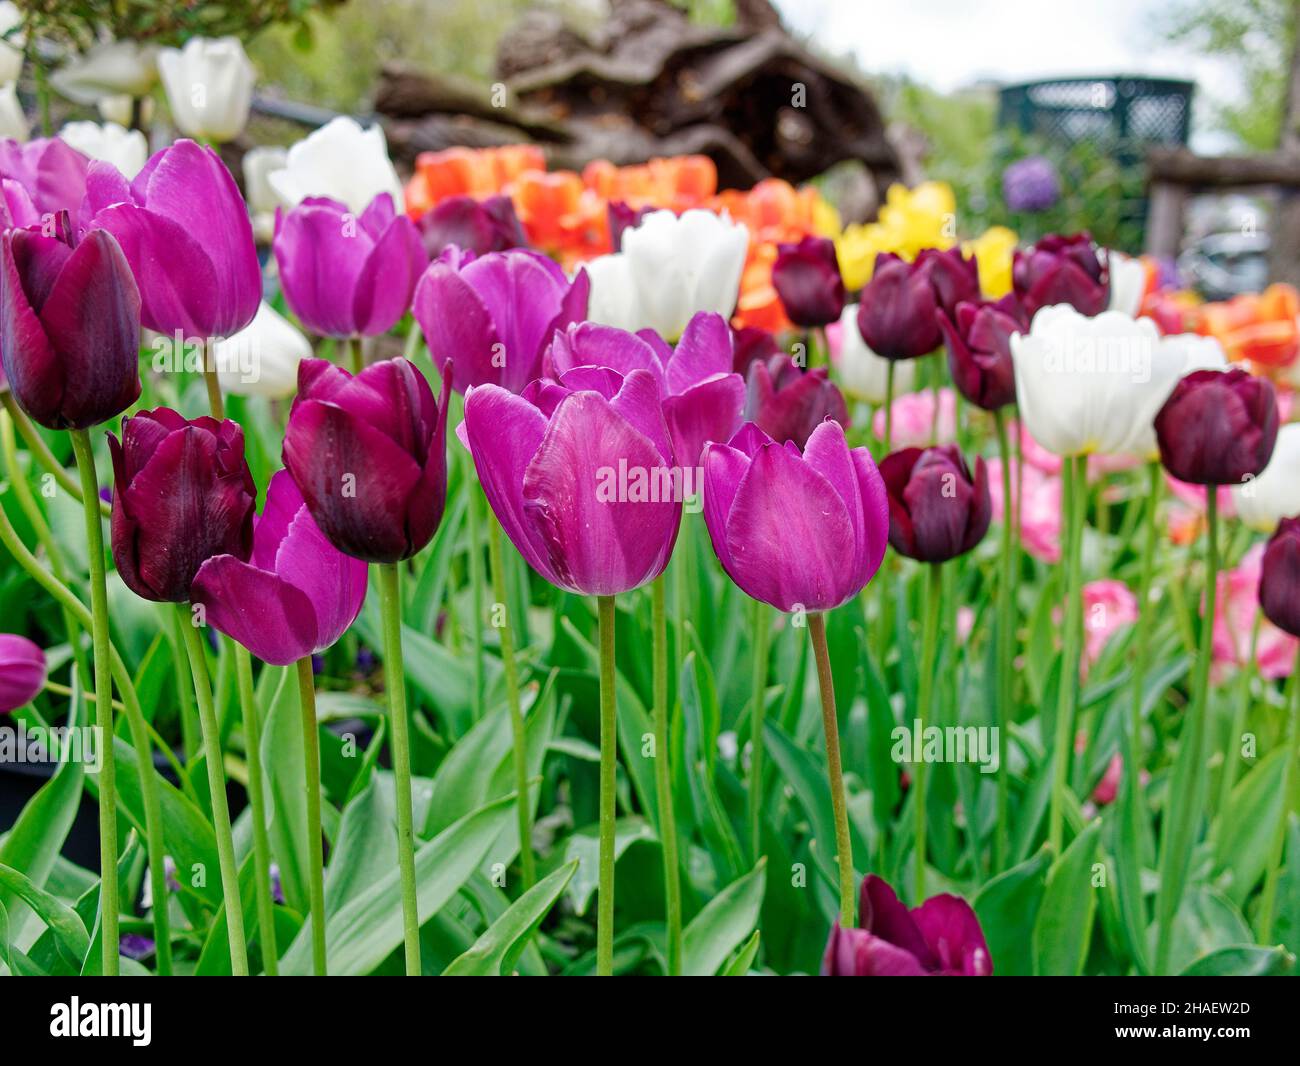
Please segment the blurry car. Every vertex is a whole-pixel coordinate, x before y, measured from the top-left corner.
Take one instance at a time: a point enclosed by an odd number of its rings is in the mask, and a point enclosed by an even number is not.
[[[1178,261],[1179,272],[1184,281],[1208,300],[1223,300],[1245,293],[1262,291],[1268,285],[1268,263],[1269,237],[1263,233],[1228,232],[1212,234],[1199,240],[1181,254]]]

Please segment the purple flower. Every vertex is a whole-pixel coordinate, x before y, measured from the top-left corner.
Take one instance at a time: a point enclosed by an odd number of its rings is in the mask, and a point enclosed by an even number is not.
[[[1046,157],[1036,155],[1026,157],[1009,164],[1004,170],[1002,176],[1002,195],[1007,208],[1014,212],[1040,212],[1053,208],[1060,198],[1060,183],[1056,168]]]
[[[26,188],[17,179],[6,178],[0,179],[0,230],[35,227],[40,225],[42,217]]]
[[[503,195],[492,196],[480,201],[465,194],[445,198],[421,217],[417,224],[428,259],[437,258],[450,244],[478,256],[527,246],[527,240],[510,198]]]
[[[926,562],[942,562],[969,551],[977,545],[986,533],[990,523],[992,507],[986,467],[982,458],[976,457],[974,477],[956,446],[951,444],[925,448],[907,448],[887,456],[879,466],[889,497],[889,540],[894,549],[907,557]]]
[[[653,373],[636,368],[624,377],[608,367],[581,366],[563,373],[557,381],[534,381],[520,397],[494,384],[472,387],[466,395],[464,420],[458,432],[471,453],[487,498],[507,535],[528,563],[552,584],[570,591],[595,596],[615,595],[639,587],[662,573],[672,552],[681,516],[680,492],[673,475],[673,454]]]
[[[40,138],[22,145],[11,139],[0,140],[0,175],[6,182],[6,200],[10,201],[9,210],[13,212],[13,201],[8,188],[9,180],[17,183],[24,191],[27,201],[34,209],[35,218],[26,221],[14,219],[13,225],[32,225],[43,215],[56,215],[65,210],[76,222],[86,193],[89,159],[60,138]]]
[[[0,713],[8,713],[30,702],[43,689],[46,679],[46,660],[43,651],[34,643],[24,636],[13,634],[0,634]]]
[[[861,336],[871,350],[888,359],[911,359],[933,352],[943,341],[934,315],[940,306],[930,275],[932,266],[926,261],[909,262],[892,253],[881,253],[877,257],[872,277],[861,293],[858,312],[858,325]]]
[[[232,176],[213,149],[182,139],[156,153],[130,184],[110,163],[92,162],[87,173],[83,221],[112,233],[120,243],[133,272],[141,294],[143,324],[167,335],[179,330],[186,337],[227,337],[243,329],[253,320],[261,300],[262,281],[248,212]]]
[[[790,320],[796,325],[804,328],[821,327],[837,320],[842,312],[845,300],[845,289],[838,263],[834,242],[828,238],[808,235],[797,243],[778,244],[778,253],[772,268],[772,283]]]
[[[390,194],[379,193],[358,217],[344,203],[324,197],[309,197],[288,212],[277,211],[273,248],[285,297],[291,309],[309,330],[321,336],[340,337],[375,336],[388,331],[409,308],[414,286],[428,261],[418,231],[408,217],[396,214]]]
[[[1275,625],[1292,636],[1300,638],[1300,517],[1282,518],[1276,530],[1268,542],[1262,558],[1258,596],[1264,615]]]
[[[1088,233],[1071,235],[1049,235],[1026,251],[1015,251],[1013,265],[1013,286],[1029,321],[1042,307],[1058,304],[1070,304],[1083,315],[1094,316],[1106,310],[1109,298],[1109,283],[1104,264]]]
[[[155,951],[156,945],[154,939],[140,934],[126,933],[119,936],[119,953],[137,961],[150,957]]]
[[[557,263],[538,253],[525,250],[495,252],[478,258],[449,249],[427,268],[416,287],[413,310],[437,367],[454,358],[458,369],[456,385],[459,391],[481,384],[497,384],[516,394],[541,373],[542,353],[556,331],[586,318],[589,283],[584,270],[570,283]]]
[[[949,368],[955,385],[970,402],[986,410],[996,410],[1016,400],[1016,387],[1010,341],[1012,334],[1028,332],[1028,323],[1014,294],[1009,293],[998,301],[960,302],[952,318],[940,312],[938,322],[947,344]]]
[[[200,567],[191,592],[191,601],[205,605],[209,624],[237,641],[268,664],[286,665],[331,646],[358,616],[366,594],[367,564],[334,549],[316,524],[290,474],[282,469],[269,482],[264,509],[254,526],[252,553],[247,562],[229,553],[211,557]]]
[[[721,315],[701,311],[692,317],[675,349],[651,329],[633,335],[613,327],[587,322],[556,334],[542,361],[545,375],[557,378],[578,367],[606,366],[625,377],[635,369],[648,370],[655,378],[676,462],[679,467],[695,467],[707,441],[727,442],[740,426],[746,390],[742,378],[731,370],[733,358],[731,330]]]
[[[747,377],[751,366],[758,361],[767,361],[774,356],[786,354],[771,333],[760,327],[752,327],[733,328],[733,370],[743,377]]]
[[[980,300],[981,294],[977,261],[974,256],[966,257],[958,246],[949,249],[925,248],[920,251],[916,261],[918,271],[926,275],[934,291],[937,304],[942,311],[951,316],[960,302]]]
[[[802,371],[787,354],[778,354],[763,362],[756,362],[751,365],[748,377],[744,416],[777,442],[792,441],[802,449],[814,431],[829,417],[846,428],[849,424],[847,407],[839,388],[829,379],[826,367]]]
[[[828,419],[812,433],[803,452],[792,443],[778,444],[750,422],[727,444],[709,444],[704,455],[704,514],[715,552],[729,576],[746,594],[782,610],[828,611],[856,596],[880,568],[888,536],[888,506],[882,477],[865,448],[848,449],[841,425]]]
[[[974,911],[962,898],[949,894],[936,895],[910,911],[900,902],[891,887],[877,876],[867,875],[860,891],[859,928],[844,930],[836,919],[823,958],[821,973],[825,976],[991,976],[994,970],[987,944]]]
[[[1199,370],[1188,374],[1179,381],[1155,418],[1154,424],[1161,460],[1168,471],[1180,481],[1202,485],[1241,484],[1258,475],[1267,467],[1276,445],[1279,427],[1278,407],[1272,382],[1234,367],[1227,370]]]

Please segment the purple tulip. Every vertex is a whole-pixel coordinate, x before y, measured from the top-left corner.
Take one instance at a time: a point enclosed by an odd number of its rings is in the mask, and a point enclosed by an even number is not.
[[[957,246],[944,250],[933,248],[922,249],[917,256],[917,269],[926,274],[934,291],[939,308],[947,315],[952,316],[961,302],[974,302],[981,298],[977,259],[972,255],[968,257]]]
[[[28,638],[14,634],[0,634],[0,713],[8,713],[27,704],[43,689],[46,678],[46,660],[43,651]]]
[[[861,293],[858,312],[859,331],[870,350],[888,359],[911,359],[930,353],[943,342],[935,317],[940,305],[930,275],[932,268],[928,261],[909,263],[893,253],[882,253],[877,256],[873,275]]]
[[[511,199],[503,195],[492,196],[480,201],[468,195],[456,195],[440,201],[436,207],[425,213],[417,223],[428,259],[436,258],[450,244],[478,256],[527,246],[527,240]]]
[[[37,227],[41,224],[42,216],[27,190],[18,180],[3,177],[0,181],[0,230]]]
[[[1013,285],[1027,318],[1031,321],[1041,307],[1058,304],[1070,304],[1083,315],[1094,316],[1107,309],[1109,298],[1109,286],[1106,269],[1090,236],[1086,232],[1073,235],[1051,235],[1044,238],[1027,251],[1016,251],[1013,264]]]
[[[1002,176],[1002,195],[1007,208],[1014,212],[1034,213],[1048,210],[1060,200],[1060,182],[1055,166],[1046,157],[1036,155],[1026,157],[1009,164],[1004,170]]]
[[[39,423],[51,429],[85,429],[113,418],[134,403],[141,393],[139,370],[140,297],[126,259],[116,240],[107,232],[92,232],[79,244],[74,244],[66,214],[59,215],[56,236],[44,236],[36,230],[17,229],[4,233],[0,283],[0,358],[8,385],[20,407]]]
[[[821,973],[825,976],[992,976],[992,961],[978,919],[968,902],[952,894],[943,894],[929,898],[920,906],[909,911],[886,882],[873,874],[865,877],[860,891],[859,928],[844,930],[836,919],[823,958]]]
[[[924,449],[912,447],[893,453],[881,461],[880,470],[888,493],[890,522],[889,540],[895,550],[908,557],[924,562],[942,562],[969,551],[979,543],[989,528],[992,508],[986,467],[982,458],[976,457],[974,477],[956,445],[949,444]]]
[[[753,422],[765,433],[778,442],[793,441],[800,449],[805,446],[811,434],[829,417],[847,428],[849,424],[847,407],[839,388],[829,379],[826,367],[802,371],[787,354],[779,354],[763,362],[752,363],[748,376],[744,418]]]
[[[709,444],[704,455],[704,514],[715,552],[729,576],[746,594],[782,610],[828,611],[852,599],[873,578],[883,558],[888,534],[888,501],[879,471],[866,448],[848,448],[841,425],[828,419],[812,433],[802,454],[793,443],[778,444],[750,422],[727,444]]]
[[[245,459],[243,432],[237,423],[205,416],[188,421],[172,409],[160,408],[124,419],[121,440],[109,433],[115,488],[111,520],[112,551],[117,569],[126,585],[144,599],[165,602],[188,602],[191,586],[202,564],[213,555],[229,554],[246,560],[251,552],[256,489]]]
[[[584,366],[564,372],[557,381],[535,381],[519,396],[493,384],[472,387],[466,395],[464,420],[458,432],[470,451],[487,498],[507,535],[527,562],[553,585],[573,592],[597,596],[613,596],[644,585],[663,572],[671,554],[681,518],[681,486],[674,479],[672,450],[653,373],[636,368],[624,377],[610,368]]]
[[[589,285],[586,272],[581,270],[571,284],[557,264],[539,253],[523,250],[492,253],[478,258],[447,251],[428,267],[416,288],[413,309],[436,367],[453,358],[458,368],[456,385],[459,390],[482,384],[497,384],[516,394],[541,373],[543,351],[556,331],[586,318]]]
[[[1180,481],[1204,485],[1231,485],[1261,474],[1272,456],[1279,428],[1277,404],[1272,383],[1236,368],[1227,370],[1199,370],[1182,377],[1154,420],[1161,459],[1167,470]]]
[[[340,551],[367,562],[392,563],[411,557],[429,542],[441,521],[446,499],[446,424],[452,366],[444,367],[440,399],[436,403],[426,379],[409,361],[399,358],[372,364],[355,377],[325,360],[311,359],[299,363],[298,390],[284,438],[283,459],[322,534]]]
[[[707,441],[727,442],[740,426],[745,396],[744,379],[731,371],[733,357],[731,331],[723,316],[703,311],[692,317],[675,349],[651,329],[634,335],[615,328],[587,322],[556,334],[542,361],[546,376],[557,378],[578,367],[606,366],[625,377],[635,369],[648,370],[655,378],[677,466],[695,467]]]
[[[822,327],[839,319],[845,303],[845,289],[838,263],[834,242],[828,238],[808,235],[797,243],[778,244],[778,253],[772,268],[772,282],[788,318],[797,326],[805,328]]]
[[[771,357],[784,354],[784,351],[770,332],[760,327],[743,327],[739,329],[733,329],[733,370],[747,379],[750,368],[757,361],[768,361]]]
[[[14,181],[22,187],[34,208],[37,219],[43,215],[55,215],[66,210],[75,222],[78,218],[86,192],[87,175],[91,160],[59,138],[40,138],[22,145],[11,139],[0,140],[0,177]],[[32,225],[34,221],[20,222],[19,225]]]
[[[1292,636],[1300,637],[1300,517],[1282,518],[1267,545],[1262,560],[1258,596],[1264,615],[1275,625]]]
[[[251,557],[247,562],[232,554],[217,555],[204,562],[195,579],[190,598],[206,608],[208,622],[272,665],[287,665],[333,645],[359,614],[367,590],[367,564],[337,550],[319,530],[289,472],[280,470],[271,478],[263,511],[255,522]]]
[[[287,213],[277,211],[273,249],[287,303],[304,325],[318,335],[340,338],[378,335],[388,331],[409,308],[415,285],[428,262],[419,233],[408,217],[396,214],[390,194],[379,193],[358,218],[344,203],[324,197],[308,197]]]
[[[92,162],[88,171],[82,221],[111,232],[122,246],[141,292],[143,325],[169,336],[179,330],[185,337],[227,337],[245,328],[255,316],[262,296],[262,280],[248,212],[232,176],[213,149],[182,139],[154,154],[139,175],[129,183],[111,164]]]
[[[993,411],[1016,401],[1016,387],[1010,341],[1012,334],[1027,332],[1028,322],[1014,294],[1008,294],[999,301],[959,302],[952,318],[940,312],[937,320],[946,341],[949,367],[954,384],[970,402],[983,409]]]

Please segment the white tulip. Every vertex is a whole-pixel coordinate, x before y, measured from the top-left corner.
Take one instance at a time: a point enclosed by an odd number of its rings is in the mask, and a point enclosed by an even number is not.
[[[1132,318],[1136,318],[1140,310],[1146,283],[1146,271],[1141,261],[1110,249],[1108,255],[1109,282],[1110,288],[1109,309],[1122,312]]]
[[[147,128],[151,125],[154,111],[154,102],[153,97],[135,98],[127,94],[115,94],[102,96],[95,105],[103,121],[112,122],[129,129],[136,118],[135,107],[138,101],[140,106],[139,119],[143,127]]]
[[[252,322],[240,332],[213,344],[213,354],[222,390],[236,394],[281,398],[290,395],[296,388],[298,363],[312,355],[311,343],[302,333],[268,303],[263,300]]]
[[[858,304],[850,304],[845,306],[839,321],[841,341],[838,360],[833,364],[836,374],[845,392],[857,399],[873,404],[882,404],[886,401],[888,371],[891,361],[877,354],[869,348],[861,336],[857,323]],[[894,389],[895,397],[911,391],[915,372],[915,360],[894,360]]]
[[[15,82],[10,82],[0,87],[0,138],[9,138],[19,142],[26,142],[30,135],[30,127],[25,113],[17,96]]]
[[[157,80],[157,51],[155,47],[132,41],[108,41],[96,45],[55,72],[49,80],[57,91],[77,103],[92,105],[104,96],[123,95],[141,98],[150,92]]]
[[[269,243],[273,237],[275,211],[279,201],[268,179],[270,174],[286,167],[288,150],[280,146],[257,146],[245,153],[242,162],[245,196],[252,219],[254,234],[258,242]]]
[[[182,49],[163,49],[158,55],[158,67],[175,124],[184,135],[216,142],[227,142],[237,137],[248,121],[255,71],[240,41],[236,37],[208,38],[195,37],[189,40]]]
[[[89,120],[66,123],[58,133],[59,138],[91,159],[109,162],[128,179],[134,178],[144,166],[148,157],[148,147],[144,134],[137,130],[129,130],[113,122],[98,124]]]
[[[1238,515],[1247,526],[1260,532],[1272,533],[1281,519],[1300,515],[1300,423],[1289,423],[1280,428],[1273,453],[1265,469],[1257,476],[1241,485],[1233,485],[1231,491]]]
[[[1028,334],[1012,334],[1011,343],[1021,418],[1035,440],[1057,456],[1150,454],[1154,444],[1152,421],[1176,384],[1193,361],[1207,357],[1206,350],[1183,337],[1161,340],[1154,322],[1146,318],[1133,319],[1119,311],[1107,311],[1089,319],[1068,305],[1053,305],[1037,311]]]
[[[586,265],[591,279],[590,320],[632,331],[652,327],[668,341],[676,341],[693,315],[704,310],[730,316],[734,310],[748,248],[748,233],[746,228],[712,212],[694,209],[677,216],[666,210],[651,212],[637,227],[624,231],[621,252],[599,257]]]
[[[9,32],[19,26],[22,21],[22,15],[17,6],[10,0],[0,0],[0,83],[16,82],[21,74],[24,56],[25,34],[20,32],[9,35]]]
[[[398,207],[404,202],[402,186],[388,156],[384,132],[378,124],[365,130],[352,118],[338,117],[289,148],[285,167],[269,173],[268,180],[282,204],[291,208],[307,196],[326,196],[342,202],[358,216],[379,193],[389,193]]]

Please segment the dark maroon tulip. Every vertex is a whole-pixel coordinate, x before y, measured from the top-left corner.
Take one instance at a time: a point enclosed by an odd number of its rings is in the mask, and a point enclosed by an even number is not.
[[[1282,519],[1266,547],[1262,560],[1259,590],[1259,600],[1265,616],[1278,627],[1293,636],[1300,637],[1300,517],[1290,517]]]
[[[607,216],[612,248],[616,252],[620,250],[623,233],[629,229],[636,228],[652,209],[648,206],[637,209],[622,201],[610,201],[607,206]]]
[[[976,457],[974,477],[957,447],[949,444],[927,448],[907,448],[887,456],[879,466],[888,492],[890,512],[890,543],[900,554],[924,562],[942,562],[969,551],[979,543],[989,528],[992,507],[986,468],[982,458]]]
[[[968,902],[952,894],[932,896],[920,906],[909,911],[886,882],[873,874],[864,879],[860,894],[859,928],[844,930],[836,919],[823,958],[821,972],[823,976],[992,976],[992,960],[978,919]]]
[[[169,408],[157,408],[124,419],[121,440],[109,433],[115,485],[111,521],[112,550],[117,569],[127,586],[143,598],[163,602],[184,602],[190,599],[191,584],[201,565],[213,555],[228,554],[247,561],[252,549],[256,489],[245,459],[243,433],[237,423],[205,416],[190,421]]]
[[[1011,334],[1028,331],[1028,323],[1014,294],[1008,294],[998,301],[962,302],[957,305],[954,318],[939,311],[938,323],[945,338],[951,375],[957,388],[970,402],[983,409],[993,411],[1016,401],[1016,388],[1010,342]]]
[[[830,381],[825,367],[802,371],[788,355],[778,354],[765,361],[754,361],[749,370],[744,419],[755,423],[777,443],[792,441],[803,450],[809,437],[825,419],[830,418],[847,428],[849,424],[846,404],[838,387]]]
[[[446,198],[422,217],[417,223],[428,257],[435,258],[450,244],[479,255],[527,246],[527,240],[510,198],[501,194],[480,201],[470,196],[459,195]]]
[[[1175,478],[1185,482],[1204,485],[1235,484],[1261,473],[1271,458],[1280,426],[1273,384],[1236,368],[1227,370],[1199,370],[1182,377],[1154,420],[1162,463]]]
[[[954,315],[957,307],[961,302],[976,302],[981,299],[981,293],[977,261],[973,255],[966,257],[959,246],[944,250],[933,248],[922,249],[917,256],[918,268],[927,272],[939,306],[949,316]]]
[[[65,213],[58,216],[52,237],[35,230],[17,229],[4,233],[0,285],[0,356],[9,386],[20,407],[36,421],[51,429],[86,429],[118,415],[138,399],[141,389],[139,374],[140,298],[131,270],[117,240],[108,232],[94,231],[76,244]]]
[[[758,361],[765,362],[774,356],[783,354],[783,350],[771,333],[760,327],[749,326],[737,329],[733,328],[733,370],[744,377],[748,376],[751,365]]]
[[[838,263],[834,243],[831,239],[809,235],[796,243],[783,243],[778,246],[778,253],[772,268],[772,283],[791,322],[802,328],[822,327],[838,319],[843,310],[845,299],[845,290]]]
[[[372,364],[355,377],[325,360],[304,360],[299,366],[298,390],[284,439],[283,459],[318,526],[332,544],[342,552],[368,562],[391,563],[411,557],[429,542],[441,521],[446,495],[446,421],[452,374],[451,362],[444,366],[440,398],[436,403],[425,377],[407,359],[399,358]]]
[[[1070,304],[1082,314],[1090,316],[1099,314],[1107,308],[1109,297],[1109,283],[1105,266],[1089,234],[1085,233],[1070,235],[1049,235],[1028,250],[1015,252],[1013,267],[1013,286],[1030,321],[1041,307],[1058,304]]]
[[[896,360],[916,358],[930,353],[943,342],[935,317],[940,304],[929,275],[932,268],[928,263],[909,263],[893,253],[882,253],[877,256],[873,276],[861,293],[858,314],[858,328],[868,347],[882,357]]]

